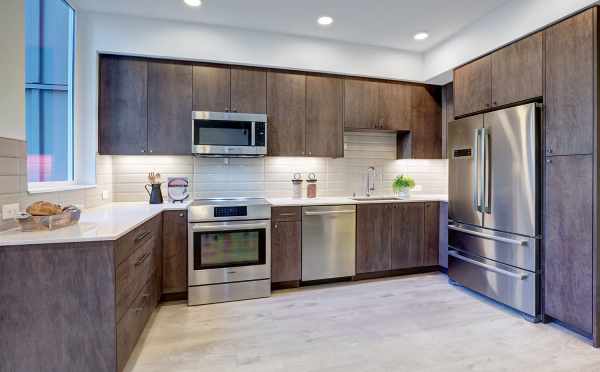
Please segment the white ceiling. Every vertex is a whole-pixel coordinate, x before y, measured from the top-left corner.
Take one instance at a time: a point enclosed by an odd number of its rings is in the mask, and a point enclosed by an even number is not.
[[[456,33],[466,26],[498,7],[507,0],[305,0],[205,0],[200,8],[190,8],[180,0],[74,0],[74,5],[83,10],[125,14],[156,18],[213,24],[307,36],[420,52],[427,50]],[[328,15],[334,18],[334,24],[328,27],[317,26],[316,19],[322,15]],[[427,31],[431,37],[425,41],[418,42],[413,39],[413,35],[420,31]]]

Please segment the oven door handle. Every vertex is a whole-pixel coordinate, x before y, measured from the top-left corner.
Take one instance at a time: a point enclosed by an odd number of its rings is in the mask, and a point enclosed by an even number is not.
[[[229,224],[194,224],[190,225],[193,232],[217,232],[222,231],[243,230],[264,229],[268,229],[271,223],[267,222],[262,222],[260,223],[251,223]]]

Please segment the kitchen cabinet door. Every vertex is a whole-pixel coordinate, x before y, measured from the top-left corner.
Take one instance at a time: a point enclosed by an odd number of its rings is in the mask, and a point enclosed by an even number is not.
[[[152,61],[148,63],[148,152],[153,154],[180,155],[191,154],[192,141],[190,137],[191,129],[192,95],[192,66],[188,64]]]
[[[447,143],[448,123],[454,121],[454,109],[453,88],[453,84],[449,83],[442,88],[443,97],[442,112],[443,117],[442,138],[442,158],[446,159],[448,155],[447,154]]]
[[[540,32],[509,45],[493,53],[491,57],[492,75],[492,107],[505,105],[543,96],[543,33]]]
[[[592,155],[546,157],[545,170],[544,244],[545,300],[545,314],[546,314],[583,332],[591,335],[593,331],[594,292],[593,281],[594,244],[593,239],[594,213],[593,207],[594,181],[594,163]]]
[[[188,248],[187,211],[165,211],[163,214],[163,237],[162,241],[163,245],[162,270],[163,271],[162,280],[162,293],[183,293],[187,291],[187,274],[188,270],[187,266]]]
[[[396,269],[415,268],[423,265],[424,249],[424,203],[398,203],[392,205],[391,248],[391,268]]]
[[[491,96],[492,92],[491,81],[491,57],[488,55],[454,70],[454,107],[456,116],[461,116],[489,109],[491,106]]]
[[[411,150],[413,159],[442,159],[442,123],[441,100],[441,88],[433,86],[413,86],[412,101],[413,104],[411,112]]]
[[[594,150],[594,140],[596,136],[594,130],[595,115],[594,114],[597,96],[596,85],[597,66],[595,61],[597,32],[596,28],[597,8],[593,8],[559,23],[545,30],[545,49],[546,63],[545,84],[545,123],[546,153],[550,155],[591,154]]]
[[[230,111],[230,91],[231,71],[228,66],[195,65],[193,68],[193,111],[202,111],[225,112]]]
[[[379,129],[380,125],[379,106],[379,83],[370,81],[353,79],[345,79],[344,86],[344,127],[350,129]]]
[[[306,139],[307,151],[309,156],[335,158],[343,155],[343,80],[339,78],[319,76],[312,76],[307,76],[306,85],[306,110],[307,114],[306,123]]]
[[[301,221],[272,221],[271,244],[271,279],[272,283],[277,283],[293,281],[299,281],[301,278],[301,271],[300,267],[301,257]]]
[[[357,274],[391,270],[391,235],[392,205],[388,204],[366,204],[357,206],[357,227],[356,270]]]
[[[407,131],[411,129],[410,123],[411,117],[411,85],[395,83],[379,83],[379,103],[380,129],[399,131]]]
[[[439,262],[439,252],[440,230],[440,203],[436,202],[428,202],[424,204],[424,237],[423,252],[421,264],[423,266],[436,266]]]
[[[251,113],[266,114],[266,84],[267,74],[265,70],[253,69],[249,68],[233,67],[231,70],[231,111],[243,113]]]
[[[134,58],[102,55],[100,59],[99,105],[98,109],[99,121],[98,125],[99,137],[99,153],[105,155],[134,155],[145,154],[147,150],[148,129],[147,124],[148,115],[147,98],[148,65],[146,61]]]
[[[301,156],[305,155],[305,135],[306,113],[306,76],[302,74],[279,72],[268,72],[267,77],[267,108],[269,121],[268,132],[268,151],[270,156]]]

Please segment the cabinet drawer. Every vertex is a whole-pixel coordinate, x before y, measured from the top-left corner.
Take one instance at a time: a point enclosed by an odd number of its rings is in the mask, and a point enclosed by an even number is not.
[[[117,320],[121,318],[131,303],[154,272],[156,267],[156,262],[158,259],[156,249],[156,239],[159,237],[153,237],[148,240],[125,261],[117,267],[116,274],[116,292],[117,314]]]
[[[272,220],[277,222],[280,221],[301,221],[301,207],[276,207],[272,209]]]
[[[161,215],[156,216],[119,239],[117,240],[115,250],[115,265],[117,266],[127,259],[135,250],[153,237],[160,236],[162,221]]]
[[[122,319],[117,324],[117,370],[121,371],[124,367],[142,332],[146,323],[157,304],[159,295],[156,276],[152,276],[147,282],[134,301],[126,311]]]

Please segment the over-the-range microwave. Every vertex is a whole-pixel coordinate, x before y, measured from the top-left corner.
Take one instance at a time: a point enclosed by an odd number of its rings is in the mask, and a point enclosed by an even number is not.
[[[216,112],[194,111],[192,115],[193,142],[192,147],[192,154],[200,156],[223,157],[250,157],[265,156],[267,152],[267,114],[257,114],[226,112]]]

